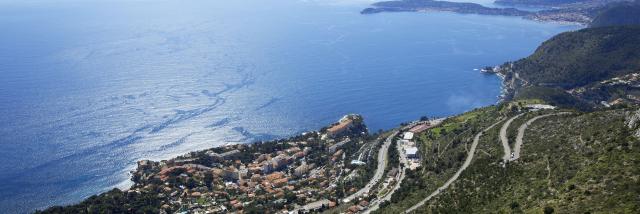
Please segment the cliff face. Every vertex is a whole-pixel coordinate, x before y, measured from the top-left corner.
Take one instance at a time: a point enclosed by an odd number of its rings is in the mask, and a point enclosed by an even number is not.
[[[638,110],[634,112],[628,112],[625,119],[625,125],[626,125],[628,129],[630,129],[633,134],[634,137],[639,138],[640,138],[640,110]]]

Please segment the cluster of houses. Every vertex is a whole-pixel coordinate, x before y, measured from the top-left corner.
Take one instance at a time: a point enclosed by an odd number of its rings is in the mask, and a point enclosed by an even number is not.
[[[170,203],[192,206],[194,202],[188,198],[195,200],[202,198],[207,199],[207,210],[227,211],[240,210],[250,202],[256,200],[280,201],[284,203],[291,203],[284,200],[287,192],[295,194],[295,198],[304,203],[319,200],[318,196],[327,195],[332,189],[331,182],[337,177],[340,170],[324,166],[319,167],[312,163],[308,163],[304,158],[312,152],[310,147],[302,147],[307,142],[296,142],[295,145],[285,150],[275,151],[270,154],[261,154],[252,162],[244,164],[239,160],[232,160],[241,150],[232,150],[224,153],[206,152],[206,156],[226,161],[225,164],[216,164],[209,166],[193,163],[196,159],[190,158],[169,162],[163,162],[156,166],[160,172],[145,176],[147,180],[153,177],[158,178],[161,184],[160,191],[161,193],[175,199]],[[340,149],[327,155],[331,161],[336,161],[345,152]],[[139,161],[139,171],[151,168],[150,161]],[[189,183],[206,183],[209,188],[198,185],[190,187]],[[201,202],[198,206],[204,206]]]
[[[348,173],[344,168],[345,152],[342,147],[351,141],[350,137],[355,137],[366,128],[360,125],[361,117],[354,115],[348,115],[322,133],[314,132],[305,140],[271,143],[274,149],[267,152],[254,152],[259,150],[251,149],[253,145],[230,145],[196,153],[191,153],[172,160],[156,162],[150,161],[140,161],[134,175],[136,184],[130,191],[149,191],[158,193],[164,199],[162,208],[173,212],[177,210],[204,210],[208,212],[230,212],[243,210],[256,202],[268,202],[268,205],[263,205],[265,211],[287,210],[298,206],[334,197],[336,184],[340,177]],[[311,149],[320,147],[324,149]]]
[[[419,154],[419,150],[414,140],[414,135],[422,132],[432,127],[430,123],[426,122],[420,122],[415,125],[408,130],[402,133],[402,139],[398,140],[397,144],[401,149],[405,153],[403,154],[407,159],[407,163],[409,169],[414,170],[420,166],[421,162]]]

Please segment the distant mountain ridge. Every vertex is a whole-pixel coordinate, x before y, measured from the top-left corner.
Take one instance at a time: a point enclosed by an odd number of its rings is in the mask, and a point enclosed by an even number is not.
[[[606,9],[596,16],[590,25],[592,27],[616,26],[631,25],[640,25],[640,1],[633,2],[626,2],[609,5]]]
[[[402,1],[385,1],[374,3],[372,8],[366,8],[360,13],[365,14],[369,14],[383,12],[411,12],[431,10],[447,11],[465,14],[497,15],[512,16],[525,16],[530,14],[530,12],[520,10],[513,8],[489,8],[476,3],[460,2],[437,1],[429,0],[404,0]]]
[[[624,1],[625,0],[497,0],[494,2],[498,4],[509,5],[514,5],[545,6],[563,6],[573,4],[599,4],[603,5],[608,3]]]
[[[597,16],[615,5],[619,5],[627,7],[633,3],[623,0],[532,0],[528,1],[524,0],[513,0],[495,1],[499,4],[510,5],[541,7],[541,10],[535,11],[522,10],[517,8],[501,7],[488,7],[476,3],[428,0],[393,0],[377,2],[362,10],[360,14],[372,14],[384,12],[423,12],[438,11],[453,12],[463,14],[497,15],[522,17],[526,19],[549,22],[574,23],[585,25],[590,25]],[[605,14],[599,19],[606,25],[607,22],[634,22],[633,20],[637,19],[637,10],[626,8],[620,8]]]

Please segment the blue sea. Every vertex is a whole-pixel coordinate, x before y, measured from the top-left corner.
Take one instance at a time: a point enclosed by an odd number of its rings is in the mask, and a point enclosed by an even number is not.
[[[127,188],[129,173],[140,159],[165,159],[191,151],[232,143],[243,143],[285,137],[324,126],[349,113],[363,114],[370,130],[388,129],[421,116],[437,117],[457,114],[471,109],[496,103],[500,90],[500,80],[497,76],[481,74],[475,69],[527,56],[543,41],[561,32],[575,30],[578,26],[541,23],[510,17],[463,15],[443,12],[421,13],[389,13],[362,15],[358,12],[372,2],[364,0],[107,0],[0,0],[0,213],[25,213],[55,205],[69,204],[115,187]]]

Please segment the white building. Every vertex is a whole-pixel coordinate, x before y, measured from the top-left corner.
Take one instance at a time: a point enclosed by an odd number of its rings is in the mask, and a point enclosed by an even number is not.
[[[545,109],[550,110],[556,109],[556,107],[554,106],[543,104],[531,104],[524,106],[527,108],[535,110],[541,110]]]
[[[366,163],[362,161],[358,160],[352,160],[351,163],[352,165],[356,165],[360,166],[361,165],[365,165]]]
[[[405,154],[407,158],[418,158],[418,148],[416,147],[406,147],[405,150]]]
[[[404,132],[403,137],[404,140],[412,140],[414,136],[414,133],[410,132]]]

